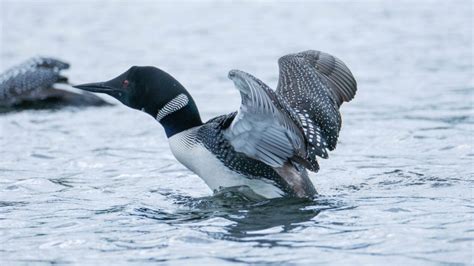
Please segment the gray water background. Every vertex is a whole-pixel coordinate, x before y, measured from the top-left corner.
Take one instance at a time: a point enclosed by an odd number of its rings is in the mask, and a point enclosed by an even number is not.
[[[0,115],[0,265],[46,263],[104,264],[147,263],[197,264],[282,263],[287,264],[408,265],[473,264],[473,176],[473,80],[472,1],[379,1],[265,2],[217,1],[211,2],[99,1],[2,1],[0,5],[0,71],[34,55],[56,56],[72,63],[68,76],[75,83],[107,80],[135,65],[154,65],[166,70],[179,80],[195,98],[204,119],[237,110],[241,98],[227,75],[228,70],[235,68],[250,72],[275,89],[278,76],[277,59],[284,54],[310,49],[322,50],[338,56],[349,66],[359,84],[355,100],[342,106],[343,125],[338,146],[328,160],[320,160],[321,171],[310,176],[321,196],[313,202],[293,200],[275,200],[255,203],[242,200],[237,194],[214,197],[203,182],[174,159],[161,126],[149,116],[118,104],[104,108],[68,108],[56,111],[26,111]]]

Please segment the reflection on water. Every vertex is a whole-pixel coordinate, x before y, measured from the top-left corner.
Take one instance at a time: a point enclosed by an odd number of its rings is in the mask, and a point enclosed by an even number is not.
[[[321,199],[314,200],[284,198],[260,201],[250,201],[241,194],[233,193],[227,193],[211,197],[195,198],[180,198],[174,203],[189,207],[189,210],[179,210],[173,213],[168,213],[164,211],[145,208],[137,208],[132,215],[136,215],[165,222],[171,224],[180,224],[190,222],[204,222],[209,219],[216,218],[223,218],[234,223],[225,226],[226,234],[211,234],[211,236],[229,240],[242,241],[249,237],[253,238],[267,235],[270,228],[272,233],[283,233],[290,232],[296,228],[302,228],[313,225],[308,223],[319,214],[322,210],[341,207],[333,202]],[[267,244],[275,245],[276,243],[268,242]],[[257,240],[259,243],[266,240]]]

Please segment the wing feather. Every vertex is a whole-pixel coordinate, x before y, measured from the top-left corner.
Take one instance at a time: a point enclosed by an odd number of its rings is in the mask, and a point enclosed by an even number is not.
[[[329,54],[318,51],[309,50],[295,54],[285,55],[279,59],[280,76],[276,93],[287,101],[291,107],[297,114],[298,118],[301,122],[301,126],[304,132],[304,137],[308,144],[307,147],[308,160],[312,163],[315,170],[317,167],[316,156],[327,158],[327,149],[332,150],[336,147],[338,137],[341,124],[341,117],[338,109],[342,103],[353,99],[357,90],[357,84],[351,72],[345,64],[337,58]]]
[[[236,151],[241,152],[254,159],[260,160],[270,166],[275,167],[281,167],[292,157],[304,150],[304,140],[301,131],[288,115],[278,108],[279,107],[273,91],[262,82],[249,74],[238,70],[231,70],[228,77],[233,80],[236,87],[240,92],[242,100],[242,105],[237,115],[230,126],[223,134],[229,141]]]
[[[336,95],[336,100],[339,107],[344,102],[349,101],[353,99],[357,90],[357,83],[348,67],[339,59],[329,54],[319,51],[309,50],[296,54],[296,56],[303,57],[309,64],[315,68],[316,73],[328,81],[330,90]]]

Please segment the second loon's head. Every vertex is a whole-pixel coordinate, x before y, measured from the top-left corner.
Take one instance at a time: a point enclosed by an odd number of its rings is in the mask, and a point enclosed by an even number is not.
[[[124,104],[132,108],[144,111],[152,116],[164,126],[168,137],[187,129],[202,124],[198,110],[192,98],[185,88],[175,79],[167,73],[157,68],[148,66],[140,67],[135,65],[119,76],[108,81],[102,82],[83,84],[74,87],[91,92],[105,93],[114,97]]]

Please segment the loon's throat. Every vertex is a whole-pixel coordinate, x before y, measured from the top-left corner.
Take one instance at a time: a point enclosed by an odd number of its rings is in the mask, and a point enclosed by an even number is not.
[[[166,134],[168,138],[176,134],[194,127],[202,125],[202,123],[199,112],[191,96],[184,94],[180,94],[165,105],[157,112],[155,119],[162,124],[165,130]]]
[[[183,108],[188,104],[189,104],[189,97],[185,95],[187,94],[181,93],[166,104],[159,110],[158,111],[156,115],[156,120],[159,122],[165,117]]]

